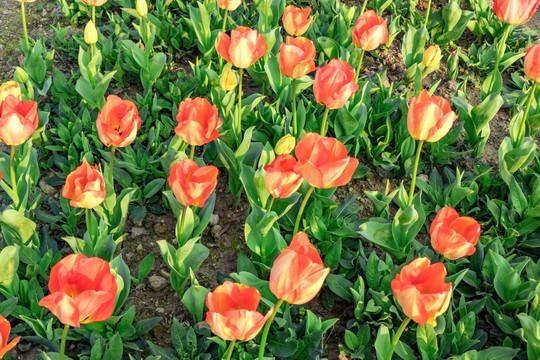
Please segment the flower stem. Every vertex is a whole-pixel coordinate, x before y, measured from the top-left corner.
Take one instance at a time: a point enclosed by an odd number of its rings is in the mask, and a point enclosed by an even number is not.
[[[226,28],[226,24],[228,15],[228,10],[225,10],[224,16],[223,19],[222,32],[225,32]]]
[[[242,97],[242,85],[243,69],[241,68],[239,72],[238,94],[237,107],[237,114],[236,123],[233,127],[233,132],[237,141],[237,144],[239,144],[241,140],[241,113],[242,107],[241,103]]]
[[[234,349],[234,347],[236,340],[231,341],[231,342],[227,351],[227,354],[225,360],[230,360]]]
[[[64,327],[63,331],[60,345],[60,349],[59,360],[64,360],[65,349],[67,336],[68,334],[69,326],[67,323]]]
[[[360,14],[361,17],[364,13],[368,2],[368,0],[364,0],[364,1]]]
[[[93,242],[94,242],[93,233],[92,214],[92,210],[87,208],[86,210],[85,208],[86,216],[87,230],[89,234],[92,241]]]
[[[188,206],[184,206],[183,210],[182,211],[180,223],[180,230],[179,237],[183,237],[184,227],[187,210]],[[180,246],[184,244],[180,244],[179,244]],[[181,240],[180,238],[179,240]],[[178,242],[180,243],[180,241]]]
[[[28,36],[27,26],[26,22],[25,7],[25,2],[23,1],[21,1],[21,12],[23,29],[24,35],[27,51],[31,50],[30,49],[30,46]]]
[[[298,232],[300,221],[304,210],[306,206],[308,200],[315,188],[312,185],[308,191],[305,196],[300,208],[299,212],[298,212],[293,233],[293,237]]]
[[[538,83],[534,82],[533,86],[530,90],[528,95],[524,114],[519,125],[518,134],[517,133],[517,138],[514,144],[513,144],[515,149],[522,145],[525,135],[527,118],[535,91]]]
[[[413,199],[416,181],[419,160],[422,148],[424,141],[420,140],[418,144],[415,160],[414,165],[409,195],[407,203],[407,207],[411,206]]]
[[[275,198],[272,196],[267,205],[267,212],[270,212],[272,208]]]
[[[95,5],[93,5],[92,8],[92,20],[94,24],[97,27],[95,19],[96,15],[95,14]]]
[[[11,145],[10,162],[10,167],[11,185],[14,193],[17,193],[16,179],[15,168],[15,159],[16,147],[15,145]]]
[[[293,119],[293,134],[296,138],[297,137],[299,132],[298,128],[297,119],[296,97],[296,79],[292,79],[292,99]]]
[[[390,350],[386,359],[387,360],[391,360],[396,346],[402,334],[409,322],[410,322],[411,318],[407,317],[406,317],[397,331],[391,344],[390,349]]]
[[[498,67],[503,56],[505,52],[505,47],[507,39],[513,27],[512,25],[508,24],[506,28],[502,39],[497,52],[497,56],[490,83],[489,89],[488,93],[491,93],[493,87],[495,82],[495,74],[498,69]]]
[[[327,131],[327,120],[330,108],[326,107],[321,126],[321,136],[325,136]]]
[[[427,27],[427,25],[429,17],[431,10],[431,6],[432,0],[429,0],[428,3],[426,14],[426,16],[424,26]]]
[[[363,59],[365,54],[365,50],[363,48],[362,50],[359,61],[355,75],[354,82],[357,83],[359,77],[360,69],[361,71],[361,66],[363,62]],[[366,1],[367,3],[367,0]]]
[[[262,360],[263,359],[269,330],[274,318],[276,315],[278,310],[284,301],[284,300],[280,299],[279,298],[274,307],[273,313],[272,314],[267,321],[263,330],[261,341],[259,349],[259,353],[258,360]]]
[[[195,151],[195,147],[196,147],[195,145],[191,145],[190,156],[190,160],[193,160],[194,159]]]
[[[116,147],[113,145],[111,145],[110,161],[109,166],[108,179],[111,185],[113,185],[113,180],[114,182],[113,175],[113,169],[114,165],[115,151]]]

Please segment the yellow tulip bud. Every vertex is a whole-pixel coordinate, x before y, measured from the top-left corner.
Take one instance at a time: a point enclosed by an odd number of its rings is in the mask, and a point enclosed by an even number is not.
[[[96,43],[98,39],[98,36],[96,28],[93,22],[93,21],[90,20],[87,24],[84,31],[84,39],[87,44],[92,45]]]
[[[424,52],[422,60],[424,65],[427,67],[429,67],[433,68],[438,67],[442,56],[440,47],[437,45],[432,45]]]
[[[143,17],[147,15],[148,11],[148,6],[146,2],[146,0],[137,0],[136,3],[136,9],[139,16]]]
[[[235,72],[230,68],[226,68],[223,73],[220,80],[220,85],[222,89],[226,91],[230,91],[234,89],[237,86],[238,82]]]
[[[276,155],[288,154],[292,152],[295,148],[296,142],[295,138],[291,135],[287,134],[278,141],[275,147],[275,151]]]

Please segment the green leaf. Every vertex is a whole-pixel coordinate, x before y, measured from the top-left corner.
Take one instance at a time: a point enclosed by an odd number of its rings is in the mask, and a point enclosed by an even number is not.
[[[151,253],[144,257],[139,266],[138,273],[137,277],[139,281],[142,281],[149,273],[152,269],[154,265],[155,257],[153,253]]]

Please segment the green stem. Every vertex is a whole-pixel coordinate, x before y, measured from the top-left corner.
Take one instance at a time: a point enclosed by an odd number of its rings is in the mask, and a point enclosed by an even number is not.
[[[190,156],[190,160],[193,160],[194,159],[195,151],[195,147],[196,147],[195,145],[191,145]]]
[[[185,220],[188,206],[184,206],[184,207],[182,211],[180,223],[180,232],[179,237],[182,238],[183,236]],[[182,246],[184,244],[179,244],[179,246]]]
[[[368,0],[364,0],[363,6],[361,10],[360,15],[361,17],[364,13],[368,2]]]
[[[427,26],[427,25],[431,9],[431,6],[432,0],[429,0],[428,3],[428,5],[426,15],[424,26],[428,27]]]
[[[17,192],[16,180],[15,167],[15,157],[16,147],[15,145],[11,145],[10,162],[10,167],[11,185],[14,193],[16,194]]]
[[[296,138],[299,134],[297,120],[296,96],[296,79],[292,79],[292,98],[293,118],[293,134]]]
[[[225,360],[230,360],[234,349],[235,341],[237,340],[232,340],[229,346]]]
[[[422,148],[424,141],[420,140],[418,144],[415,160],[414,165],[411,183],[410,188],[409,197],[407,203],[407,207],[411,206],[413,199],[418,168],[419,160]]]
[[[67,336],[68,334],[69,326],[67,323],[64,327],[63,331],[60,345],[60,349],[59,360],[64,360],[65,349]]]
[[[321,136],[325,136],[327,131],[327,120],[330,108],[326,107],[325,112],[323,116],[323,118],[321,128]]]
[[[525,135],[527,118],[535,91],[538,83],[534,82],[533,86],[530,90],[530,92],[528,95],[524,114],[521,120],[516,140],[514,144],[513,143],[515,149],[522,145]]]
[[[95,17],[96,17],[95,12],[95,6],[92,6],[92,20],[94,24],[96,27],[97,28]]]
[[[503,56],[505,52],[505,45],[508,37],[511,31],[513,26],[509,24],[508,24],[506,28],[502,39],[497,52],[497,56],[494,68],[491,79],[488,93],[491,93],[493,87],[495,82],[495,74],[498,69],[498,67]]]
[[[86,214],[87,230],[89,234],[92,241],[93,243],[94,241],[93,232],[92,215],[91,211],[93,210],[86,208],[88,209],[85,209]]]
[[[267,205],[267,212],[270,212],[272,208],[275,198],[272,196]]]
[[[284,300],[280,299],[279,298],[274,307],[273,312],[269,319],[267,321],[263,330],[261,341],[259,349],[259,353],[258,360],[262,360],[264,356],[265,348],[269,330],[274,318],[277,314],[278,310],[284,301]]]
[[[24,36],[27,49],[28,52],[30,49],[29,41],[28,36],[26,20],[25,9],[25,2],[23,1],[21,1],[21,12],[23,28]]]
[[[359,61],[355,75],[354,82],[357,83],[359,77],[360,69],[361,71],[361,66],[363,62],[363,59],[365,54],[365,50],[363,48],[362,50]]]
[[[226,29],[226,25],[228,14],[228,10],[225,10],[224,16],[223,19],[222,32],[224,33]]]
[[[238,94],[237,107],[237,114],[236,123],[234,127],[233,126],[233,131],[238,144],[240,143],[241,139],[241,113],[242,107],[241,103],[242,99],[242,87],[243,69],[241,68],[239,72]]]
[[[409,322],[410,322],[411,318],[407,317],[406,317],[399,328],[395,335],[391,345],[386,360],[391,360],[396,346],[402,334]]]
[[[308,200],[315,188],[312,185],[306,194],[302,203],[296,219],[295,224],[293,235],[294,237],[298,231],[301,218],[304,210],[306,206]]]
[[[109,166],[108,178],[111,185],[113,185],[114,180],[113,177],[113,169],[114,165],[115,151],[116,147],[113,145],[111,145],[110,161]]]
[[[146,47],[147,40],[147,38],[146,29],[147,27],[145,23],[145,16],[141,17],[141,33],[142,41]],[[145,49],[146,51],[146,48]]]

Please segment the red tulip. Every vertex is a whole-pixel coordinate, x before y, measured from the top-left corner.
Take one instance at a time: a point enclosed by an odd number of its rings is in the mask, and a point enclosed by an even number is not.
[[[284,154],[276,157],[272,163],[263,168],[266,172],[265,181],[266,188],[274,198],[286,198],[296,192],[301,185],[303,180],[302,176],[296,169],[297,161],[292,155]]]
[[[314,60],[316,53],[315,47],[312,41],[303,37],[293,38],[295,37],[287,37],[285,43],[281,44],[280,49],[280,70],[283,75],[295,79],[300,78],[315,70],[315,64]]]
[[[207,99],[198,97],[194,99],[188,98],[181,102],[176,119],[179,125],[175,128],[175,133],[184,141],[191,145],[201,146],[214,140],[219,137],[219,127],[223,124],[222,120],[218,118],[218,110],[216,106],[211,104]]]
[[[477,221],[470,217],[460,217],[456,210],[450,207],[444,207],[438,213],[431,225],[430,229],[431,243],[436,252],[441,254],[448,259],[453,260],[474,254],[476,245],[480,236],[480,226]]]
[[[240,0],[217,0],[217,4],[220,8],[225,10],[232,11],[236,10],[241,4],[242,1]]]
[[[21,100],[21,90],[17,82],[13,81],[7,81],[0,86],[0,103],[1,103],[6,99],[8,95],[12,95],[16,97],[19,100]]]
[[[436,318],[445,312],[448,308],[450,303],[452,291],[452,283],[445,283],[445,278],[447,274],[446,269],[442,263],[436,263],[432,265],[428,258],[417,258],[407,265],[405,265],[401,271],[391,283],[391,287],[398,302],[407,316],[422,326],[427,323],[435,327],[437,323]]]
[[[128,100],[123,100],[117,96],[113,95],[109,95],[105,104],[97,117],[96,125],[99,137],[102,143],[106,146],[124,147],[130,145],[134,140],[141,125],[141,120],[138,114],[138,110],[135,104]]]
[[[444,98],[437,96],[430,96],[428,92],[424,88],[416,98],[412,97],[409,104],[409,109],[407,117],[407,124],[409,133],[415,139],[430,142],[436,142],[446,135],[451,128],[458,116],[451,110],[449,102]]]
[[[209,310],[206,316],[206,321],[210,326],[212,332],[223,340],[237,341],[235,340],[248,341],[256,337],[274,310],[271,308],[265,316],[257,311],[261,296],[257,289],[243,284],[235,283],[226,280],[222,285],[218,286],[213,292],[208,293],[206,300],[206,305]]]
[[[83,159],[83,163],[75,170],[69,174],[62,192],[63,197],[71,200],[70,205],[77,208],[82,208],[91,209],[99,205],[105,200],[106,194],[104,179],[102,174],[97,165],[91,166]]]
[[[495,13],[500,20],[505,23],[515,25],[521,25],[525,23],[535,14],[536,10],[540,4],[540,0],[495,0],[493,6]]]
[[[330,268],[325,268],[317,249],[313,246],[304,232],[299,232],[293,238],[290,245],[284,249],[274,262],[271,270],[269,287],[273,294],[280,299],[284,300],[291,304],[304,304],[313,299],[320,290],[326,278],[330,271]]]
[[[20,336],[13,339],[8,343],[9,336],[11,329],[11,325],[7,319],[0,315],[0,359],[2,359],[4,355],[17,345],[21,338]]]
[[[532,46],[527,49],[524,61],[524,70],[527,77],[533,81],[540,83],[540,43]]]
[[[28,140],[39,125],[39,118],[37,108],[37,102],[29,100],[22,102],[12,94],[8,94],[4,101],[1,102],[0,107],[0,139],[8,145],[20,145]]]
[[[387,21],[380,17],[372,10],[368,10],[363,15],[359,17],[353,30],[353,42],[355,46],[366,51],[370,51],[379,47],[380,45],[388,42],[388,36]]]
[[[214,190],[217,184],[218,169],[213,165],[199,167],[195,161],[187,159],[177,161],[172,167],[168,181],[169,185],[177,200],[185,206],[189,206],[193,205],[202,208],[209,197]]]
[[[239,68],[247,68],[252,65],[262,57],[267,52],[267,45],[264,36],[258,33],[257,30],[253,30],[247,27],[238,27],[231,32],[231,37],[224,33],[220,33],[217,45],[217,51],[219,55],[223,57],[226,61]]]
[[[301,139],[296,147],[295,152],[298,162],[298,168],[304,179],[312,186],[319,188],[330,188],[345,185],[349,183],[359,163],[357,159],[348,156],[346,148],[341,142],[334,138],[328,137],[323,137],[316,133],[308,133]]]
[[[292,36],[300,36],[304,34],[308,29],[312,21],[312,18],[308,18],[311,10],[312,9],[308,8],[301,9],[289,4],[284,10],[282,17],[283,26],[288,34]]]
[[[316,102],[320,103],[331,109],[336,109],[342,107],[359,88],[359,85],[354,82],[354,78],[355,74],[353,69],[347,62],[342,60],[332,59],[328,64],[321,68],[319,66],[316,70],[315,80],[313,86],[313,91],[315,96]]]
[[[117,284],[108,262],[96,257],[89,258],[81,254],[72,254],[64,258],[52,268],[48,285],[51,294],[40,300],[39,305],[48,309],[64,324],[79,328],[80,324],[106,320],[113,314],[117,291]]]

